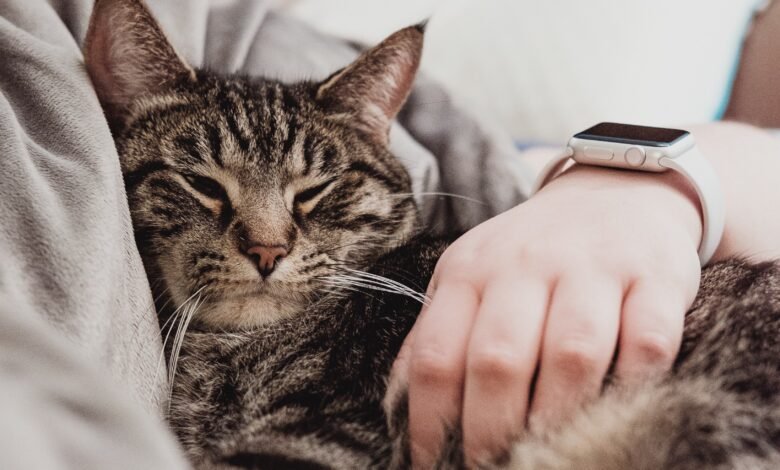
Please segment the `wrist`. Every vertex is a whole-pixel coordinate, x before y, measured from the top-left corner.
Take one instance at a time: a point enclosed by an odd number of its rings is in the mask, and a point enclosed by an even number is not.
[[[635,172],[587,165],[574,164],[562,174],[547,185],[539,192],[540,196],[544,194],[569,192],[573,198],[580,198],[585,194],[600,194],[610,199],[614,198],[629,205],[631,209],[641,215],[660,214],[668,217],[669,222],[683,228],[693,242],[695,249],[699,246],[702,236],[702,209],[695,189],[682,175],[671,171],[660,173]]]

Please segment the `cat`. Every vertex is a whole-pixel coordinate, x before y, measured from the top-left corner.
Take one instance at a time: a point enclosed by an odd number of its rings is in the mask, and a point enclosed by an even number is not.
[[[405,394],[385,397],[389,369],[425,298],[421,293],[449,240],[427,235],[416,210],[408,174],[388,149],[388,127],[406,99],[419,63],[424,33],[422,25],[402,29],[323,81],[287,84],[256,77],[228,76],[191,68],[177,54],[141,0],[97,0],[85,44],[85,63],[114,135],[121,163],[138,247],[155,294],[163,332],[176,337],[166,344],[173,385],[168,420],[195,468],[409,468]],[[683,345],[669,375],[629,391],[612,384],[565,427],[515,442],[500,461],[483,463],[485,468],[534,469],[600,469],[778,468],[780,461],[780,268],[774,263],[753,264],[736,258],[704,269],[700,291],[687,316]],[[452,430],[436,468],[464,468],[457,429]]]

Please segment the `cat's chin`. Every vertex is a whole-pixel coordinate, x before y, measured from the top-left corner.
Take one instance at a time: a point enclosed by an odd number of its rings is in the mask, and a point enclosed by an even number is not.
[[[240,330],[249,329],[284,319],[300,313],[305,307],[305,303],[292,299],[281,299],[260,295],[221,299],[214,302],[206,302],[198,309],[196,316],[199,324],[209,327],[222,330]]]

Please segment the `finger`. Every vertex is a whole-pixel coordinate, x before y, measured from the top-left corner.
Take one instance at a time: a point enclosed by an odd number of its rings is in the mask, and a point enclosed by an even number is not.
[[[423,316],[425,315],[428,309],[435,290],[435,282],[433,279],[427,288],[426,295],[428,301],[424,303],[418,316],[414,324],[405,338],[393,364],[388,381],[388,388],[385,395],[384,406],[386,410],[391,410],[395,400],[408,385],[409,375],[409,366],[414,340],[414,336]]]
[[[422,316],[421,312],[416,323],[412,327],[404,341],[392,366],[388,381],[388,386],[385,395],[383,405],[386,412],[390,412],[395,406],[397,400],[408,387],[409,381],[409,366],[411,359],[414,342],[414,336]]]
[[[618,379],[625,384],[632,385],[665,372],[671,367],[679,349],[682,338],[686,306],[686,300],[683,295],[674,295],[675,289],[671,286],[645,281],[638,281],[632,285],[624,302],[620,332],[617,362],[615,372]]]
[[[478,295],[470,283],[440,283],[429,309],[421,319],[416,330],[409,365],[409,427],[412,456],[415,468],[430,468],[438,455],[441,443],[445,435],[445,426],[454,427],[460,416],[467,341],[478,305]]]
[[[512,437],[517,437],[524,429],[530,386],[536,367],[549,295],[547,283],[541,279],[529,279],[522,276],[514,276],[489,283],[483,296],[468,345],[462,422],[465,454],[468,462],[475,467],[478,462],[486,462],[497,456],[508,447]]]
[[[582,276],[561,278],[554,291],[543,338],[539,372],[531,407],[530,425],[536,429],[556,426],[563,422],[587,401],[599,395],[604,376],[610,364],[616,346],[623,293],[622,286],[613,280]]]

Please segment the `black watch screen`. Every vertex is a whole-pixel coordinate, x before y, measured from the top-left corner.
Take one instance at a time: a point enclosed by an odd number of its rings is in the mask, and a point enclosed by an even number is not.
[[[573,136],[576,138],[590,140],[604,141],[629,144],[634,144],[646,146],[663,147],[670,146],[682,138],[688,135],[688,131],[673,129],[652,127],[606,122],[602,122]]]

